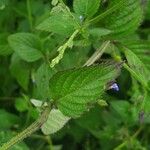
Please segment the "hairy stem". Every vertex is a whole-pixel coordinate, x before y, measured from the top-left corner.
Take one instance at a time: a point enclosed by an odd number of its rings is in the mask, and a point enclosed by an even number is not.
[[[129,143],[128,142],[127,140],[125,141],[116,147],[114,150],[120,150]],[[132,140],[138,136],[141,131],[142,131],[143,127],[141,126],[130,139],[131,140]]]
[[[91,65],[100,58],[108,46],[109,46],[110,42],[111,41],[105,41],[97,51],[90,57],[84,65],[85,66],[90,66]]]
[[[12,146],[16,144],[24,139],[29,136],[36,131],[47,121],[49,113],[50,113],[51,108],[47,107],[43,112],[39,118],[27,128],[20,133],[18,134],[9,141],[8,142],[3,144],[0,148],[0,150],[7,150],[12,147]]]

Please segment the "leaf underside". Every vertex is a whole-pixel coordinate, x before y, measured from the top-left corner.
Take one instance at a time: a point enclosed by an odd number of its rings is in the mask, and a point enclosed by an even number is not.
[[[43,124],[41,128],[43,133],[47,135],[50,134],[52,134],[58,131],[59,130],[68,122],[70,118],[62,114],[62,112],[61,112],[57,109],[52,109],[50,113],[47,121]]]

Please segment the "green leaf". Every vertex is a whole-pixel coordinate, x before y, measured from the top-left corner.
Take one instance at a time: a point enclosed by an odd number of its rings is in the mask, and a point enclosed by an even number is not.
[[[112,101],[111,103],[111,107],[121,116],[123,120],[126,119],[124,120],[128,120],[129,116],[129,113],[130,103],[126,101],[120,100],[118,101]]]
[[[35,74],[35,80],[37,91],[37,95],[38,93],[39,98],[45,100],[50,97],[49,94],[49,81],[51,77],[53,74],[53,72],[51,68],[47,64],[43,63],[38,69],[36,73]]]
[[[74,0],[73,8],[74,8],[75,13],[81,16],[86,17],[91,17],[97,12],[100,5],[101,0]]]
[[[13,51],[8,44],[7,40],[8,34],[9,33],[1,33],[0,36],[0,55],[4,56],[9,55],[13,52]]]
[[[59,71],[61,69],[62,71],[65,67],[65,69],[70,69],[76,67],[74,66],[78,67],[82,66],[85,62],[86,61],[88,56],[87,56],[89,52],[90,48],[91,47],[81,47],[84,46],[83,42],[79,43],[83,45],[81,46],[80,44],[78,48],[77,47],[73,47],[70,51],[67,51],[64,55],[63,59],[61,60],[59,66],[58,65],[59,69],[58,67]],[[78,40],[77,42],[79,42]]]
[[[5,3],[6,0],[1,0],[0,3],[0,11],[4,9],[5,9],[6,5],[6,1]]]
[[[52,0],[51,4],[54,6],[56,6],[59,1],[57,0]]]
[[[41,128],[43,133],[47,135],[50,134],[52,134],[56,132],[62,128],[63,128],[66,123],[70,120],[70,118],[62,114],[61,111],[60,111],[57,109],[52,109],[50,113],[47,121],[43,124]]]
[[[135,41],[134,39],[134,41],[132,40],[128,41],[123,41],[123,44],[129,49],[134,52],[145,65],[148,69],[150,72],[150,64],[149,66],[150,62],[150,58],[149,60],[150,54],[150,41],[138,40]]]
[[[37,29],[40,30],[50,32],[56,33],[58,34],[67,36],[73,33],[76,28],[76,25],[74,19],[73,20],[72,16],[68,15],[68,13],[60,12],[56,14],[51,14],[51,16],[43,21],[42,23],[37,26]]]
[[[18,33],[11,35],[8,37],[8,41],[12,49],[24,60],[29,62],[33,62],[41,58],[42,58],[42,53],[40,52],[41,48],[40,39],[34,35],[29,33]]]
[[[93,28],[89,30],[89,33],[94,37],[95,37],[99,38],[103,36],[111,33],[111,31],[107,29],[103,28]]]
[[[23,97],[18,97],[17,99],[16,97],[15,104],[16,109],[20,112],[23,112],[27,110],[28,110],[29,107],[28,104],[27,100]]]
[[[90,130],[88,131],[92,130],[96,130],[99,129],[99,125],[100,126],[102,122],[102,118],[100,117],[101,113],[101,109],[98,107],[96,107],[92,109],[88,112],[79,118],[78,118],[74,121],[80,126],[85,129]]]
[[[12,49],[7,45],[0,45],[0,55],[4,56],[9,55],[12,53]]]
[[[138,57],[138,56],[131,51],[132,50],[126,49],[125,51],[125,55],[129,64],[129,65],[138,76],[139,79],[146,85],[147,85],[147,81],[150,79],[149,74],[149,72],[143,63]]]
[[[141,4],[140,0],[126,0],[126,2],[122,5],[120,9],[116,9],[118,10],[114,12],[116,13],[113,13],[107,16],[107,19],[104,20],[105,24],[105,27],[111,30],[112,30],[112,36],[117,36],[128,35],[128,34],[133,32],[137,29],[140,24],[142,20],[142,11]],[[120,2],[125,0],[115,0],[112,2],[110,2],[108,7],[110,7],[110,9],[114,5]]]
[[[101,96],[105,89],[105,85],[110,81],[115,79],[116,78],[118,74],[118,70],[116,66],[116,64],[101,64],[101,65],[89,67],[85,67],[77,69],[75,69],[59,72],[53,76],[50,80],[50,94],[52,98],[55,102],[59,109],[66,115],[73,117],[77,117],[81,115],[82,113],[88,109],[88,104],[96,102],[99,97]]]
[[[30,75],[30,71],[28,67],[27,63],[20,59],[19,56],[14,53],[14,55],[12,55],[11,63],[10,66],[10,70],[12,75],[17,81],[20,85],[20,86],[26,90],[28,89],[29,79]]]
[[[1,121],[0,126],[0,130],[8,129],[8,128],[12,127],[19,122],[19,118],[16,116],[2,109],[0,109],[0,123]]]

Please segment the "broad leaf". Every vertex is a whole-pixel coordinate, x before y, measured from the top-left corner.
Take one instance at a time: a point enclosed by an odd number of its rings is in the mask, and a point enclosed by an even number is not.
[[[41,46],[39,38],[32,34],[28,33],[17,33],[12,35],[11,34],[8,38],[8,41],[12,49],[24,60],[29,62],[33,62],[41,58],[42,57],[42,53],[40,52],[41,48]]]
[[[144,83],[146,84],[144,85],[147,85],[147,81],[150,79],[149,74],[149,72],[143,63],[138,57],[138,56],[131,51],[132,50],[126,49],[125,52],[126,57],[128,62],[130,66],[135,72],[138,76],[139,79]]]
[[[100,5],[101,0],[74,0],[73,8],[74,8],[75,13],[81,16],[86,17],[92,17],[97,11]]]
[[[8,128],[12,127],[19,122],[19,118],[17,116],[10,113],[2,109],[0,109],[0,123],[1,121],[0,126],[0,130],[8,129]]]
[[[112,34],[114,36],[126,35],[130,33],[135,31],[140,24],[140,23],[142,20],[142,11],[141,4],[140,0],[126,0],[123,5],[122,5],[120,9],[116,9],[118,10],[114,12],[116,13],[113,13],[107,16],[104,21],[105,21],[105,27],[113,31]],[[120,2],[125,0],[115,0],[112,2],[110,2],[108,7],[110,7],[110,9],[114,5]]]
[[[35,83],[36,85],[38,98],[43,99],[47,100],[45,99],[49,98],[49,91],[48,93],[49,89],[49,81],[53,73],[52,69],[46,64],[44,62],[38,69],[36,73],[35,74]]]
[[[13,51],[8,44],[7,40],[8,34],[9,33],[1,33],[0,36],[0,55],[5,56],[11,54]]]
[[[99,38],[103,36],[111,33],[111,31],[107,29],[103,28],[93,28],[89,30],[89,33],[94,37],[95,37]]]
[[[116,64],[101,64],[101,65],[89,67],[84,67],[79,69],[75,69],[59,72],[53,76],[50,80],[50,94],[52,98],[55,102],[58,107],[64,114],[72,117],[76,117],[81,115],[82,113],[88,109],[88,104],[96,102],[99,97],[101,96],[105,89],[105,85],[110,81],[115,79],[117,77],[118,73],[118,68]]]
[[[0,45],[0,55],[4,56],[8,55],[12,53],[12,49],[7,45]]]
[[[28,85],[29,81],[30,71],[28,67],[27,63],[20,59],[19,56],[14,53],[14,55],[12,55],[11,63],[10,68],[10,70],[12,75],[17,81],[20,85],[20,86],[26,90],[28,89]]]
[[[124,41],[123,44],[136,54],[139,58],[145,65],[148,69],[150,72],[150,58],[149,60],[150,56],[150,41],[136,40],[136,41],[131,40],[129,41]]]
[[[68,15],[67,13],[61,12],[57,14],[51,14],[51,16],[43,21],[42,23],[37,26],[38,31],[39,30],[43,30],[44,31],[56,33],[62,35],[67,35],[67,36],[73,33],[76,27],[76,25],[74,19],[73,20],[72,16]]]
[[[130,103],[126,101],[120,100],[118,101],[112,101],[111,103],[111,107],[120,115],[121,119],[126,120],[128,120],[130,105]]]
[[[27,111],[29,107],[28,104],[29,106],[27,99],[24,98],[26,97],[19,97],[17,98],[16,98],[15,102],[15,106],[18,111],[21,112]]]
[[[52,109],[50,113],[47,121],[43,124],[41,128],[43,133],[47,135],[50,134],[52,134],[56,132],[62,128],[63,128],[66,123],[70,120],[70,118],[62,114],[62,112],[57,109]]]

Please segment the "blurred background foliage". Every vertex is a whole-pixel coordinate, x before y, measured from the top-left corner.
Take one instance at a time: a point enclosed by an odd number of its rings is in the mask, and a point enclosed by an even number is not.
[[[31,98],[43,99],[48,96],[47,93],[47,83],[52,73],[48,71],[48,67],[46,64],[42,64],[40,60],[30,63],[20,58],[12,49],[8,43],[8,36],[14,33],[21,32],[29,32],[34,34],[39,37],[43,44],[43,52],[50,54],[51,58],[56,55],[55,51],[61,43],[63,43],[66,35],[50,34],[36,30],[36,27],[45,19],[49,16],[52,6],[50,0],[0,0],[0,143],[3,143],[18,132],[22,130],[32,123],[38,117],[38,112],[30,102]],[[144,120],[140,111],[143,99],[143,91],[139,84],[135,81],[125,69],[122,70],[121,74],[117,80],[120,90],[119,92],[113,91],[108,91],[104,96],[105,104],[98,104],[79,118],[70,120],[60,131],[50,136],[43,135],[41,131],[36,132],[30,137],[26,139],[22,143],[17,145],[12,148],[14,150],[29,150],[27,149],[46,150],[50,149],[57,150],[75,150],[79,149],[88,150],[96,150],[101,149],[106,150],[110,150],[118,147],[118,145],[124,149],[142,150],[146,150],[150,149],[150,130],[149,126],[150,122],[150,97],[149,92],[146,98],[147,101],[145,109]],[[122,41],[129,39],[124,44],[134,49],[133,41],[142,40],[148,42],[143,44],[143,54],[135,48],[135,52],[147,67],[150,70],[150,1],[141,0],[141,4],[144,13],[143,17],[143,21],[135,32],[131,34],[121,38]],[[74,67],[82,66],[87,59],[95,50],[100,41],[90,38],[91,41],[85,38],[83,42],[82,40],[75,41],[75,46],[73,46],[72,50],[66,52],[60,63],[56,68],[58,70],[62,70]],[[99,22],[94,26],[99,27],[104,27],[106,28],[104,33],[100,32],[102,35],[109,31],[110,27],[109,20]],[[73,0],[64,0],[65,4],[72,10]],[[107,52],[102,57],[103,59],[110,57],[109,47]],[[107,5],[103,5],[100,11],[104,10]],[[96,32],[92,31],[95,35],[97,40]],[[86,32],[82,35],[86,37]],[[135,45],[139,45],[138,41]],[[146,54],[144,50],[148,50]],[[109,39],[109,37],[104,38]]]

